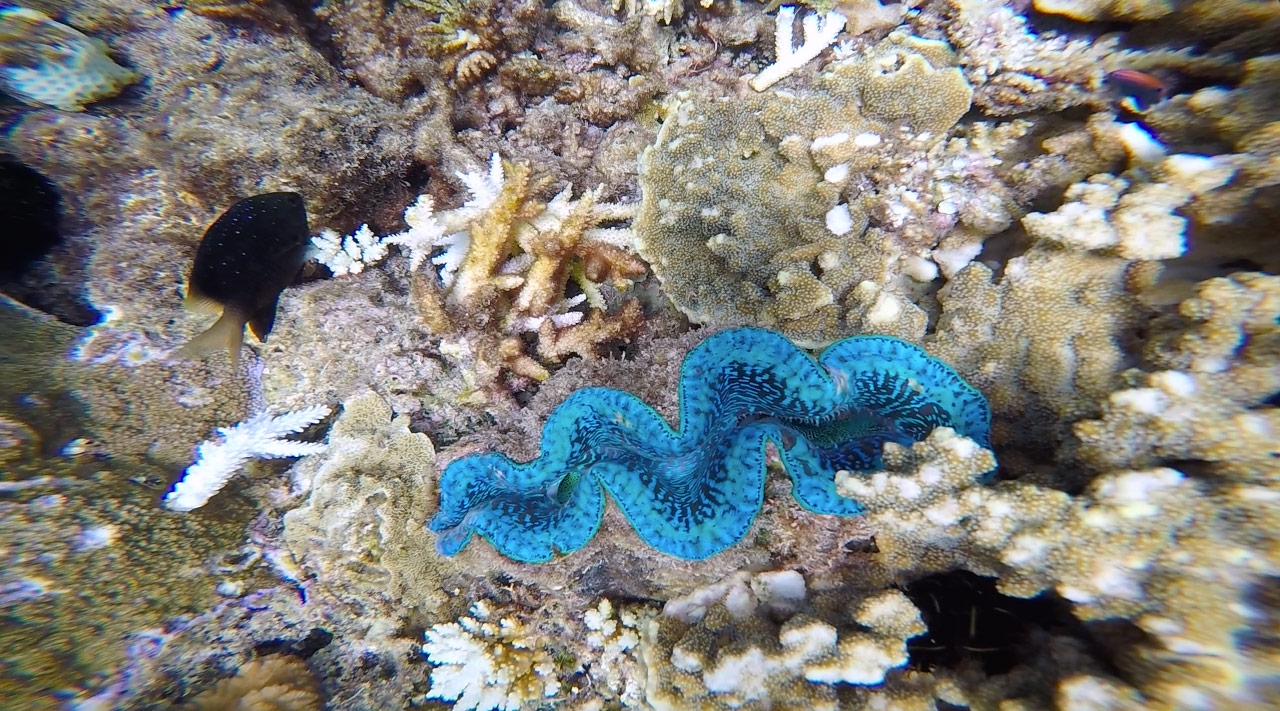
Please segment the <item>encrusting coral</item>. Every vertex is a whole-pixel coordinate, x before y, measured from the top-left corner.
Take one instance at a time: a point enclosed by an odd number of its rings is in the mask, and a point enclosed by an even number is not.
[[[908,227],[906,215],[931,212],[926,195],[893,184],[968,111],[972,92],[945,44],[896,33],[864,52],[832,64],[817,78],[814,89],[714,100],[674,99],[655,144],[644,152],[640,179],[644,197],[634,225],[638,250],[654,269],[671,301],[695,322],[723,325],[757,325],[776,329],[800,343],[817,347],[862,330],[916,340],[924,326],[923,313],[902,297],[910,288],[899,284],[903,261],[937,246],[937,233]],[[875,188],[900,191],[903,204],[881,218],[884,203]],[[883,300],[854,293],[865,282],[887,291]],[[861,236],[873,214],[882,228]]]
[[[887,337],[854,337],[837,342],[813,360],[780,335],[758,329],[736,329],[713,334],[687,355],[681,367],[679,431],[673,430],[657,413],[629,393],[602,388],[579,390],[555,410],[544,426],[540,458],[520,465],[498,453],[472,455],[453,461],[440,476],[440,509],[430,523],[442,555],[457,555],[477,532],[504,555],[525,562],[543,562],[583,547],[601,525],[606,488],[643,540],[664,553],[687,559],[705,559],[740,541],[758,514],[763,503],[766,443],[773,445],[794,483],[793,495],[807,510],[830,515],[855,515],[859,506],[836,497],[831,485],[836,469],[875,470],[882,443],[917,441],[935,427],[952,426],[986,444],[990,417],[985,400],[945,365],[911,344]]]
[[[348,399],[329,433],[326,454],[311,459],[295,471],[296,484],[308,494],[304,503],[283,515],[283,540],[301,571],[316,579],[344,603],[355,605],[364,617],[371,609],[384,616],[401,617],[420,607],[440,604],[438,581],[442,570],[431,551],[431,537],[420,523],[435,492],[429,477],[436,453],[427,435],[409,431],[407,417],[393,418],[391,409],[380,395],[367,390]]]
[[[837,709],[847,685],[874,685],[884,681],[887,672],[907,662],[907,640],[926,631],[916,607],[899,590],[843,591],[837,595],[823,594],[811,597],[803,577],[793,569],[740,574],[667,603],[662,614],[649,621],[641,645],[647,676],[647,701],[654,709]]]

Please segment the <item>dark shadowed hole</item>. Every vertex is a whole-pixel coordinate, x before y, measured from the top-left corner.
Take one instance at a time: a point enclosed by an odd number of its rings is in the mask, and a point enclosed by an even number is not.
[[[1034,633],[1037,629],[1080,636],[1084,633],[1081,623],[1072,615],[1070,604],[1055,594],[1047,593],[1028,599],[1006,596],[997,591],[994,578],[980,577],[964,570],[925,577],[906,586],[904,592],[919,610],[928,629],[926,633],[908,641],[909,667],[920,670],[930,670],[938,667],[959,668],[964,662],[977,662],[988,675],[1004,674],[1027,659]]]
[[[259,657],[274,654],[286,654],[298,657],[305,660],[328,645],[333,639],[332,633],[318,627],[310,630],[306,636],[299,639],[281,638],[272,639],[255,645],[254,651]]]

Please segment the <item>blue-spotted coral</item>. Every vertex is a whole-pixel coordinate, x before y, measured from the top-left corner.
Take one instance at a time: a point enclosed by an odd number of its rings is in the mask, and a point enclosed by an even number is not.
[[[679,430],[675,430],[650,407],[630,393],[604,388],[579,389],[556,408],[543,429],[540,457],[522,465],[499,453],[472,454],[452,462],[440,476],[440,509],[430,523],[441,555],[455,556],[477,532],[505,556],[522,562],[541,562],[580,549],[594,536],[603,517],[607,489],[644,542],[664,553],[690,560],[709,558],[741,540],[763,506],[767,445],[772,443],[794,483],[793,494],[804,508],[819,514],[851,516],[862,512],[857,502],[837,494],[834,482],[838,470],[869,471],[879,468],[883,443],[910,444],[922,440],[936,427],[950,427],[985,447],[989,441],[990,413],[985,398],[945,364],[910,343],[886,336],[853,336],[831,345],[816,360],[780,334],[756,328],[739,328],[711,335],[688,354],[681,367]]]

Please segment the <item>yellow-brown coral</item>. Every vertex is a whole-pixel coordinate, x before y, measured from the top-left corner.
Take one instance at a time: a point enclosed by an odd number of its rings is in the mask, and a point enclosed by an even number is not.
[[[593,359],[601,344],[629,337],[641,326],[641,309],[634,299],[611,309],[601,289],[606,285],[620,292],[631,287],[631,279],[645,274],[645,265],[623,246],[631,241],[629,231],[600,227],[601,223],[627,219],[631,211],[625,206],[598,203],[597,192],[588,191],[573,201],[567,188],[545,204],[533,197],[543,186],[532,181],[527,164],[499,164],[496,155],[486,189],[497,191],[476,216],[472,203],[442,215],[444,233],[466,232],[465,251],[450,285],[443,290],[426,280],[415,281],[414,297],[425,321],[437,332],[449,337],[453,355],[474,358],[482,380],[492,380],[500,367],[537,381],[548,378],[546,367],[574,354]],[[537,359],[527,352],[521,334],[538,333]],[[582,293],[570,298],[566,292],[574,288]]]
[[[235,676],[221,681],[182,705],[186,711],[320,711],[321,702],[315,679],[301,659],[285,655],[273,655],[250,661],[241,666]]]

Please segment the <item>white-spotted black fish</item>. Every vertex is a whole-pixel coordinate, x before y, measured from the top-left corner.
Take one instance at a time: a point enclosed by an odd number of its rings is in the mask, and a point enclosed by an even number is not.
[[[216,323],[181,349],[177,355],[184,357],[201,356],[224,345],[229,351],[233,366],[237,363],[246,323],[260,341],[265,341],[273,326],[280,293],[294,281],[304,263],[309,241],[309,233],[305,205],[301,195],[291,192],[276,192],[246,198],[232,205],[207,230],[198,248],[189,278],[185,304],[200,311],[221,308],[223,314]]]

